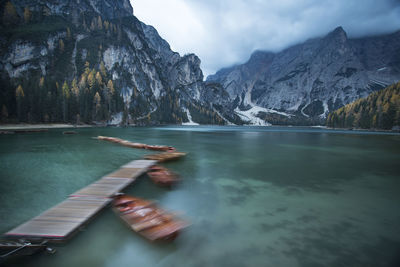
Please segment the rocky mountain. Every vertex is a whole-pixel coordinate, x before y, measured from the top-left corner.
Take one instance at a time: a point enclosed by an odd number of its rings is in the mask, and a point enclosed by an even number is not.
[[[222,124],[226,122],[203,97],[206,91],[199,59],[194,53],[182,56],[171,50],[167,42],[160,37],[155,29],[139,21],[134,15],[129,0],[41,0],[35,1],[12,0],[0,2],[1,23],[0,28],[0,96],[1,116],[2,122],[53,122],[118,123],[143,124],[192,123]]]
[[[277,53],[258,51],[252,54],[247,63],[218,71],[204,82],[199,59],[195,54],[180,55],[172,50],[167,42],[161,38],[154,28],[139,21],[134,15],[129,0],[40,0],[36,1],[18,0],[9,0],[0,2],[0,94],[1,122],[57,122],[146,125],[151,124],[240,124],[247,123],[260,125],[279,124],[308,124],[323,123],[328,112],[396,81],[400,80],[400,32],[389,35],[357,39],[349,39],[343,29],[339,27],[325,37],[312,39]]]
[[[230,108],[244,120],[261,125],[269,123],[278,124],[309,124],[324,123],[326,117],[329,112],[368,94],[400,80],[400,31],[387,35],[355,39],[350,39],[342,28],[338,27],[324,37],[311,39],[303,43],[288,48],[278,53],[259,51],[253,53],[247,63],[223,69],[207,78],[207,84],[220,84],[229,96],[229,102],[233,104]],[[224,96],[220,98],[211,97],[207,100],[220,106],[221,98],[227,101]]]

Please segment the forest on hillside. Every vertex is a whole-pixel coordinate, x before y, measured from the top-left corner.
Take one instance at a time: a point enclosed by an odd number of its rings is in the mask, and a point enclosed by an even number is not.
[[[225,124],[223,120],[209,103],[187,96],[186,87],[192,86],[181,82],[170,82],[160,56],[146,40],[139,21],[133,16],[107,18],[89,9],[69,19],[51,11],[46,5],[42,4],[36,8],[19,6],[11,1],[0,3],[0,123],[48,123],[59,122],[79,124],[101,124],[114,123],[142,125],[173,124],[187,122],[189,113],[196,122],[203,124]],[[106,64],[107,59],[118,56],[118,52],[106,53],[108,51],[123,51],[125,58],[114,64]],[[156,88],[162,88],[159,96],[154,94]],[[160,83],[152,89],[151,84]],[[132,65],[124,65],[125,60]]]
[[[120,87],[115,84],[110,74],[106,69],[103,61],[98,59],[100,53],[103,49],[102,43],[97,40],[106,41],[116,39],[121,40],[121,27],[117,24],[104,20],[100,17],[82,17],[82,27],[78,28],[71,22],[51,14],[50,10],[43,6],[42,12],[32,11],[26,6],[22,17],[16,12],[16,8],[9,0],[4,7],[0,26],[0,30],[5,37],[7,41],[1,43],[1,49],[5,51],[16,42],[20,40],[26,41],[37,50],[46,44],[53,33],[58,33],[63,36],[52,45],[53,49],[49,49],[49,52],[41,52],[44,59],[44,71],[40,69],[34,69],[19,76],[8,77],[6,72],[1,73],[0,86],[0,122],[62,122],[85,123],[110,120],[113,114],[124,111],[124,105]],[[83,40],[79,45],[85,48],[86,53],[84,56],[78,53],[74,36],[82,32],[96,36],[87,41]],[[26,57],[34,57],[32,52]],[[76,59],[72,65],[71,58]],[[23,61],[21,64],[30,64]]]
[[[351,128],[374,129],[381,129],[390,130],[397,126],[400,126],[400,81],[394,84],[389,86],[382,90],[374,92],[365,98],[359,99],[338,109],[338,110],[332,112],[328,115],[326,123],[328,127],[341,128]]]

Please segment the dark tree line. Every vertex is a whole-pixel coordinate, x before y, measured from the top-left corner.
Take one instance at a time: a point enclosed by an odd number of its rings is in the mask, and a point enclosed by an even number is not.
[[[53,50],[49,51],[45,75],[39,69],[31,69],[23,74],[16,77],[8,77],[6,72],[0,74],[0,122],[27,122],[31,123],[46,122],[90,123],[94,121],[105,121],[110,119],[112,114],[123,111],[124,105],[119,86],[112,79],[101,60],[103,42],[120,39],[121,33],[121,27],[117,23],[104,20],[99,16],[92,16],[88,14],[81,14],[79,21],[75,24],[61,17],[53,16],[45,5],[38,11],[31,10],[28,6],[22,7],[23,13],[17,12],[18,8],[10,1],[0,3],[1,17],[0,30],[8,41],[4,44],[3,51],[17,39],[27,39],[34,45],[39,45],[48,40],[49,36],[55,32],[65,32],[64,36],[57,40]],[[86,49],[87,53],[86,59],[81,55],[76,56],[76,68],[70,63],[75,45],[74,34],[87,32],[96,37],[88,42],[78,50]]]
[[[338,128],[347,128],[382,129],[391,129],[396,126],[400,126],[400,81],[382,90],[372,93],[368,97],[357,100],[329,114],[327,118],[327,126]]]
[[[29,88],[25,89],[20,83],[15,90],[16,115],[18,122],[56,122],[89,123],[93,121],[103,121],[110,120],[112,114],[121,111],[124,105],[123,100],[118,91],[115,89],[113,81],[109,78],[105,70],[103,62],[100,65],[100,71],[90,67],[90,63],[86,62],[85,70],[79,77],[79,81],[75,78],[71,81],[55,82],[52,80],[46,81],[46,77],[40,77],[36,84],[28,84]],[[2,121],[9,119],[9,109],[6,103],[2,103]]]

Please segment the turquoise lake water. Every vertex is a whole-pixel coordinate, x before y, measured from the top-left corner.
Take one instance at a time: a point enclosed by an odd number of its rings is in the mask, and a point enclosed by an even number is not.
[[[42,254],[4,262],[5,266],[97,266],[303,266],[400,266],[400,135],[349,131],[332,131],[314,128],[264,127],[209,127],[205,126],[187,127],[172,126],[151,128],[95,128],[77,129],[77,135],[62,135],[62,129],[54,129],[47,132],[9,135],[0,135],[0,232],[4,233],[62,201],[70,194],[130,161],[140,158],[149,152],[91,139],[92,136],[106,135],[149,144],[171,145],[189,154],[182,161],[164,164],[181,175],[183,182],[171,191],[153,185],[146,175],[124,191],[132,195],[157,200],[160,206],[170,211],[178,211],[193,224],[171,244],[150,243],[133,232],[108,208],[63,246],[56,246],[56,254]]]

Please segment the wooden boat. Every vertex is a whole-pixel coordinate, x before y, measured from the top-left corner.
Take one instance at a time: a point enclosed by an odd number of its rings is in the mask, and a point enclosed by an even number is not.
[[[9,257],[16,256],[25,256],[32,255],[38,252],[42,251],[46,249],[46,242],[39,243],[35,244],[33,244],[29,242],[22,241],[18,242],[9,240],[3,240],[1,241],[0,242],[0,258],[4,259]]]
[[[75,131],[64,131],[63,134],[68,135],[77,134],[77,132]]]
[[[160,162],[165,162],[167,161],[176,160],[186,155],[186,153],[182,152],[165,152],[163,153],[146,155],[144,158],[150,160],[156,160]]]
[[[118,142],[122,139],[110,137],[104,136],[98,136],[97,139],[102,140],[113,142]]]
[[[116,195],[113,201],[113,210],[120,216],[122,220],[130,226],[133,230],[151,241],[170,241],[174,240],[182,229],[188,226],[188,223],[178,219],[176,219],[174,215],[166,212],[150,201],[125,195]]]
[[[143,149],[155,150],[162,151],[171,152],[175,151],[175,148],[170,146],[154,145],[150,145],[139,143],[135,143],[125,140],[118,138],[103,136],[98,136],[97,139],[100,140],[108,141],[121,144],[122,145],[129,147]]]
[[[166,168],[158,165],[153,165],[148,169],[147,174],[154,183],[161,186],[171,186],[179,181],[178,176],[178,175]]]
[[[172,152],[175,151],[175,148],[170,146],[166,146],[154,145],[146,145],[146,147],[145,148],[149,150],[166,151]]]
[[[145,149],[146,145],[147,144],[137,143],[130,143],[129,146],[134,148]]]

